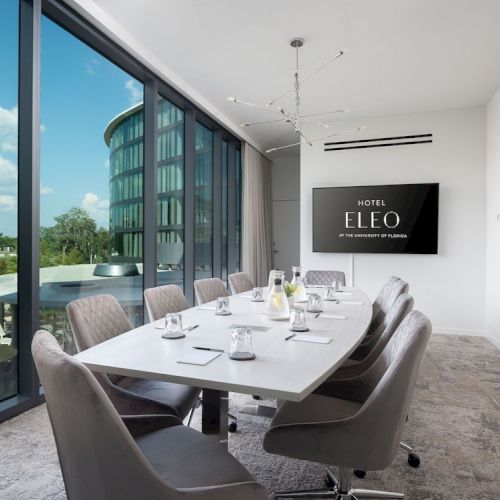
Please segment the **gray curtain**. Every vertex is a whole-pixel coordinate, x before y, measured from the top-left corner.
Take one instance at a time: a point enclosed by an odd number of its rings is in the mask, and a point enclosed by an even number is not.
[[[243,154],[243,190],[242,231],[242,247],[243,271],[247,272],[256,286],[267,286],[269,272],[272,266],[272,219],[271,162],[249,144],[245,143]]]

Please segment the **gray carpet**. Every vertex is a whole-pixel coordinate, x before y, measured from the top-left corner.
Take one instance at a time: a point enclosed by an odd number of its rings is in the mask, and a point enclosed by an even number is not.
[[[412,469],[406,462],[406,454],[402,451],[397,455],[391,467],[381,472],[369,472],[364,480],[355,479],[355,485],[370,488],[402,491],[408,499],[424,500],[463,499],[485,499],[492,500],[500,498],[500,351],[485,339],[476,337],[433,335],[421,371],[404,437],[407,442],[415,445],[422,458],[420,469]],[[41,406],[0,425],[0,496],[1,500],[20,499],[61,499],[65,496],[54,443],[45,407]],[[269,421],[265,419],[239,414],[239,431],[230,437],[230,450],[269,490],[298,487],[321,487],[325,471],[321,465],[269,455],[262,450],[261,441]],[[250,397],[233,394],[231,398],[232,411],[251,401]],[[199,426],[199,410],[195,420],[195,427]]]

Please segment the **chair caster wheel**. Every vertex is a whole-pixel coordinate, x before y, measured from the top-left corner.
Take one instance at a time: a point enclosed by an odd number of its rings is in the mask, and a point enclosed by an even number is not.
[[[336,486],[334,482],[328,474],[325,478],[325,485],[328,489],[332,489]]]
[[[262,396],[254,395],[251,397],[255,400],[259,400],[263,399],[260,397]]]
[[[420,463],[420,458],[417,454],[413,453],[409,453],[408,456],[408,462],[410,466],[415,468],[419,467]]]
[[[355,476],[362,479],[363,478],[366,476],[366,471],[362,470],[354,469],[354,471],[353,471]]]
[[[236,432],[237,428],[237,423],[235,422],[230,422],[228,426],[228,430],[231,434],[232,433]]]

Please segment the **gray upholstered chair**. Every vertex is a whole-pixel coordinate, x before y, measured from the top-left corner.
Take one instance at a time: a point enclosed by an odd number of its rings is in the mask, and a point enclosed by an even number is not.
[[[267,498],[265,490],[239,462],[213,439],[182,425],[177,417],[170,415],[156,415],[120,417],[90,371],[82,364],[62,351],[54,338],[47,331],[40,331],[35,334],[32,344],[32,352],[44,390],[68,500],[135,500],[139,499],[160,500],[200,499],[207,500],[263,500]],[[148,426],[133,438],[127,427],[134,428],[143,419]]]
[[[155,321],[159,319],[164,318],[167,313],[176,313],[190,308],[190,305],[180,288],[176,285],[168,285],[160,286],[144,290],[144,298],[150,321]]]
[[[224,284],[222,280],[218,278],[209,278],[207,279],[194,280],[194,287],[196,298],[198,305],[199,305],[216,300],[219,297],[225,297],[230,295]]]
[[[182,419],[198,404],[200,389],[180,384],[100,373],[95,372],[95,376],[98,380],[118,411],[121,415],[148,413],[170,413]],[[133,329],[131,324],[116,298],[110,295],[97,295],[76,300],[69,303],[66,308],[76,345],[79,352]]]
[[[368,336],[372,335],[383,321],[384,317],[397,299],[399,295],[408,293],[409,289],[408,283],[395,276],[391,276],[381,289],[373,304],[373,310],[372,321],[367,333]]]
[[[252,290],[255,287],[250,277],[247,273],[243,272],[238,273],[231,274],[228,276],[228,280],[231,292],[234,295],[248,291]]]
[[[360,376],[364,373],[374,364],[401,323],[413,308],[414,300],[409,294],[402,294],[398,298],[384,318],[383,321],[367,343],[360,345],[346,362],[346,363],[334,372],[330,378],[318,388],[315,392],[322,394],[331,395],[328,388],[333,384],[335,387],[335,382],[344,379],[349,379]]]
[[[300,403],[285,402],[281,404],[263,441],[264,448],[267,452],[340,467],[338,480],[328,471],[334,486],[321,497],[342,498],[403,498],[403,494],[352,489],[350,483],[350,469],[379,470],[389,466],[397,452],[402,432],[422,358],[431,333],[431,324],[427,317],[418,311],[412,311],[405,318],[374,364],[362,375],[361,384],[357,385],[355,398],[343,399],[313,393]],[[315,496],[304,492],[295,492],[297,498]],[[288,493],[275,493],[275,498],[290,498]]]
[[[312,270],[308,270],[305,275],[305,281],[307,286],[331,286],[334,281],[340,281],[342,286],[345,286],[346,283],[345,278],[345,273],[341,271],[332,271]]]

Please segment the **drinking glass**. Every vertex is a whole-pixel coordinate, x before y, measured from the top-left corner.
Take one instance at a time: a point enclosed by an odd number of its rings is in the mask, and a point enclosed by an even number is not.
[[[336,291],[340,291],[342,286],[341,282],[338,280],[334,280],[332,284],[333,289]]]
[[[322,300],[320,295],[315,293],[309,295],[309,301],[307,311],[315,313],[322,312]]]
[[[179,313],[173,313],[165,315],[165,332],[162,336],[163,338],[172,339],[180,338],[185,337],[182,326],[182,315]]]
[[[253,349],[252,336],[250,329],[246,327],[233,327],[230,348],[228,354],[228,358],[235,360],[250,360],[256,357]]]
[[[260,287],[256,287],[252,289],[252,302],[262,302],[264,301],[263,294],[263,289]]]
[[[334,286],[327,286],[325,289],[324,296],[324,300],[329,301],[337,301],[336,295],[336,291]]]
[[[300,308],[293,308],[290,312],[290,325],[289,329],[292,331],[304,332],[309,330],[306,323],[306,317],[304,309]]]
[[[216,309],[216,315],[231,315],[231,312],[229,308],[229,297],[219,297],[217,298]]]

